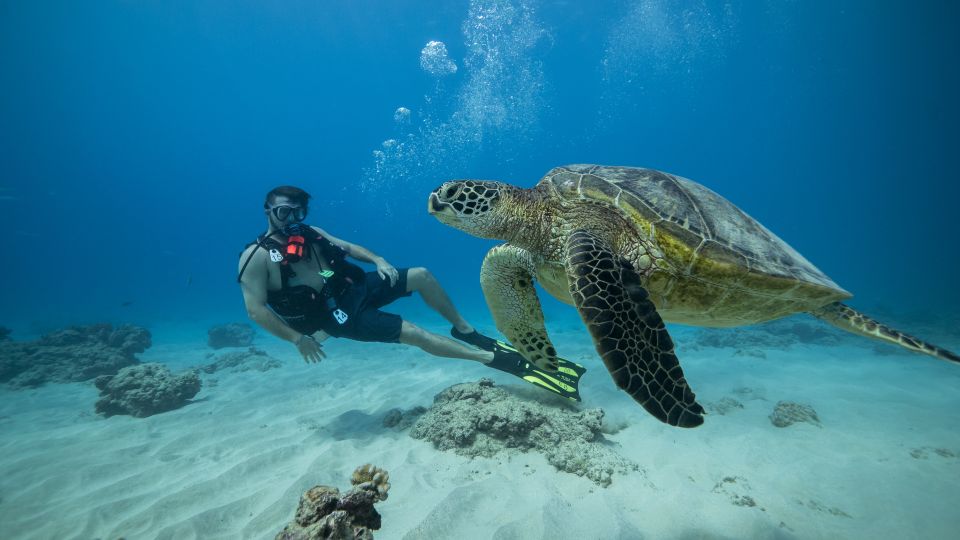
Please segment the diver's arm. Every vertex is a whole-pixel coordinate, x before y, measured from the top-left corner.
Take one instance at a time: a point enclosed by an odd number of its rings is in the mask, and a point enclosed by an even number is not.
[[[310,362],[318,362],[327,356],[317,341],[313,337],[296,331],[267,306],[267,282],[269,277],[267,273],[266,255],[254,245],[249,249],[257,249],[252,258],[240,282],[240,288],[243,292],[243,302],[247,309],[247,316],[265,330],[270,333],[295,345],[305,361]],[[241,264],[250,256],[248,251],[243,253],[248,257],[240,257]]]
[[[376,255],[364,247],[339,239],[330,235],[321,229],[312,227],[318,232],[329,240],[333,244],[345,250],[348,255],[360,261],[373,263],[376,266],[378,275],[383,279],[389,280],[391,286],[396,284],[399,274],[396,268],[388,262],[382,257]]]
[[[298,342],[302,334],[290,327],[271,310],[264,304],[253,302],[247,299],[246,287],[243,287],[247,313],[249,318],[254,322],[272,334],[280,338],[295,344]]]
[[[306,336],[292,328],[267,306],[267,290],[268,276],[266,264],[266,252],[258,250],[244,272],[240,283],[248,316],[251,320],[272,334],[294,344],[307,361],[318,361],[325,356],[319,345],[310,336]],[[241,257],[241,261],[245,261],[248,257]],[[257,246],[253,246],[249,249],[258,249]]]
[[[335,237],[323,230],[317,227],[312,227],[333,244],[345,250],[348,255],[360,261],[372,263],[378,266],[382,263],[386,263],[384,258],[376,255],[366,248]]]
[[[268,276],[265,261],[265,252],[258,250],[257,246],[251,246],[251,249],[257,250],[244,272],[240,284],[248,317],[254,322],[272,334],[282,339],[295,343],[300,339],[301,334],[289,326],[272,311],[267,307],[267,290]],[[245,252],[240,260],[245,261],[249,255]]]

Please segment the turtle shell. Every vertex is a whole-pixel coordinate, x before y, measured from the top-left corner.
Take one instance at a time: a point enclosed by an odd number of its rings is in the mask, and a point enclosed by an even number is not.
[[[539,183],[552,185],[558,195],[569,200],[591,200],[606,203],[616,208],[646,236],[653,237],[656,232],[666,256],[676,266],[694,275],[709,261],[711,270],[719,263],[741,269],[741,282],[745,273],[760,279],[766,277],[793,280],[824,288],[826,293],[842,298],[851,296],[785,242],[729,201],[702,185],[688,179],[651,169],[611,166],[585,165],[569,165],[551,170]],[[678,249],[670,250],[670,242],[676,242]],[[665,244],[662,240],[665,234],[671,240]]]

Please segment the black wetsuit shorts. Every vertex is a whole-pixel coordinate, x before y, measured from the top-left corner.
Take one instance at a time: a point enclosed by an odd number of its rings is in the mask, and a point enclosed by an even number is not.
[[[398,269],[398,279],[391,287],[389,279],[381,278],[377,272],[367,272],[363,283],[355,285],[336,301],[349,317],[342,325],[337,322],[325,304],[319,301],[313,302],[299,314],[283,313],[275,308],[278,313],[294,329],[305,334],[311,334],[321,329],[332,336],[362,341],[398,343],[402,325],[402,318],[398,315],[384,312],[379,309],[402,297],[411,296],[407,289],[407,268]]]

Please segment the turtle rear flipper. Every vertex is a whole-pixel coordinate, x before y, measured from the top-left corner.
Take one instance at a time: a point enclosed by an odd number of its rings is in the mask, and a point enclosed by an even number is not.
[[[941,359],[960,363],[960,357],[955,353],[928,343],[882,324],[844,304],[838,302],[834,302],[810,313],[814,316],[843,330],[860,335],[876,339],[904,347],[910,350],[927,354]]]
[[[704,409],[696,402],[694,393],[688,386],[674,351],[674,345],[656,308],[641,283],[640,276],[628,261],[616,255],[601,239],[586,231],[576,230],[567,239],[567,269],[571,295],[593,338],[597,350],[618,387],[626,391],[651,414],[667,424],[682,427],[693,427],[703,424]]]

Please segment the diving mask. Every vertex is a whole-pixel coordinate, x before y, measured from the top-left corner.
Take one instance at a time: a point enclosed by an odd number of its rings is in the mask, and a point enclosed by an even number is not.
[[[306,207],[281,204],[282,205],[271,206],[269,209],[272,214],[279,220],[283,222],[287,221],[290,216],[293,216],[294,221],[299,222],[304,220],[307,214],[307,210]]]

